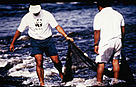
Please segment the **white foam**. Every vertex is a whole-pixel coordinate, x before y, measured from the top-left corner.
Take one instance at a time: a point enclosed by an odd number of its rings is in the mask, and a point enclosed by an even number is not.
[[[13,63],[18,63],[22,61],[23,60],[19,59],[19,57],[14,58],[12,57],[11,59],[7,60],[8,62]]]
[[[56,74],[58,74],[58,70],[54,68],[48,68],[44,70],[44,72],[45,76],[49,76],[55,73]]]
[[[52,73],[57,73],[55,74],[59,73],[57,69],[53,67],[51,70]]]
[[[90,79],[86,80],[84,84],[87,86],[93,86],[97,81],[96,77],[92,78],[94,79]]]
[[[21,77],[19,76],[27,77],[31,77],[31,73],[29,71],[25,71],[19,70],[20,71],[16,71],[9,74],[9,76],[18,76]]]
[[[44,73],[46,76],[50,76],[52,74],[51,69],[47,68],[49,69],[45,69],[44,71]]]
[[[88,54],[86,53],[83,54],[87,57],[88,57]]]
[[[5,67],[7,65],[8,61],[5,59],[0,59],[0,67]]]
[[[0,49],[0,52],[4,52],[3,53],[8,51],[9,50]]]
[[[28,59],[30,60],[23,60],[24,65],[25,64],[32,63],[36,60],[32,59]]]
[[[78,87],[85,87],[87,86],[82,83],[79,83],[75,86]]]
[[[20,70],[25,67],[26,67],[26,65],[21,63],[22,64],[18,64],[14,66],[14,67],[9,70],[9,73],[12,72],[19,70]]]
[[[111,80],[112,81],[108,83],[111,85],[113,85],[113,83],[115,78],[110,78]],[[117,84],[118,83],[121,83],[119,82],[124,83],[127,81],[122,80],[118,80]]]
[[[7,58],[8,56],[8,54],[5,54],[2,56]]]
[[[65,86],[75,86],[79,84],[79,82],[81,86],[81,83],[83,87],[85,80],[84,78],[75,78],[71,81],[66,83]]]
[[[86,87],[95,85],[96,81],[97,83],[97,78],[95,77],[92,79],[88,79],[86,80],[82,78],[75,78],[71,81],[66,83],[66,84],[63,85],[65,86],[71,86],[82,87]],[[111,85],[114,78],[108,78],[108,77],[104,75],[103,79],[104,81],[105,86]],[[120,82],[126,82],[123,80],[117,80]]]
[[[81,40],[83,38],[79,37],[78,39]]]
[[[25,84],[26,85],[31,83],[31,80],[26,80],[25,82],[24,80],[22,84]]]

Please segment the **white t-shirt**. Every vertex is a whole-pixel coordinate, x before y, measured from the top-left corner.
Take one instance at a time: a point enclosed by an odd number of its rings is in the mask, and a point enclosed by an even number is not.
[[[47,38],[51,36],[52,34],[51,27],[54,28],[58,25],[58,24],[55,19],[53,15],[49,12],[44,10],[41,10],[39,15],[37,16],[35,16],[31,13],[30,12],[25,15],[22,19],[19,27],[18,28],[19,31],[22,32],[26,29],[27,26],[29,28],[28,32],[29,36],[35,39],[37,39],[42,40]]]
[[[121,26],[124,26],[125,25],[123,16],[118,12],[114,10],[110,7],[107,7],[103,9],[98,13],[97,13],[94,19],[94,23],[93,26],[94,30],[100,30],[100,41],[99,45],[103,45],[105,44],[110,40],[116,38],[121,38]]]

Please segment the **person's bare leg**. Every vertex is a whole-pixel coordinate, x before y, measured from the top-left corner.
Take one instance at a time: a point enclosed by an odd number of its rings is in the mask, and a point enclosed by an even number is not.
[[[114,78],[117,79],[118,79],[119,75],[120,68],[119,64],[119,60],[117,59],[113,59],[113,63],[112,61],[113,66]]]
[[[50,56],[50,57],[52,60],[56,69],[59,71],[59,76],[60,74],[61,79],[63,79],[62,68],[62,64],[60,60],[59,59],[58,55],[54,56]]]
[[[97,73],[97,82],[102,82],[102,78],[104,69],[104,63],[100,63],[102,64],[98,64]]]
[[[37,54],[35,55],[36,63],[36,69],[38,77],[40,82],[40,86],[44,86],[44,75],[43,62],[43,55],[41,54]]]

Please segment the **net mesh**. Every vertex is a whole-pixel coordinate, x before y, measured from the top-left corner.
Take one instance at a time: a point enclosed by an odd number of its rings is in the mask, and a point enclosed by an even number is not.
[[[65,82],[70,81],[73,79],[73,75],[75,71],[75,70],[80,69],[81,70],[87,68],[88,68],[94,71],[97,71],[97,64],[90,58],[86,55],[85,56],[85,52],[84,54],[81,49],[76,46],[76,44],[72,43],[74,42],[68,41],[68,49],[66,61],[65,67],[64,80]],[[109,76],[111,77],[112,73],[111,75],[112,72],[107,70],[106,68],[104,72],[104,73]]]
[[[74,78],[73,77],[75,70],[79,69],[81,70],[87,68],[88,68],[96,72],[97,72],[97,65],[92,59],[85,55],[85,53],[83,53],[81,49],[76,46],[76,44],[72,43],[74,42],[68,41],[68,49],[66,61],[65,66],[65,70],[64,77],[63,81],[66,82],[70,81]],[[124,59],[125,57],[121,59],[120,70],[120,74],[119,79],[125,80],[127,81],[131,81],[133,80],[133,76],[131,71],[127,63],[126,64],[126,60]],[[113,75],[113,71],[109,71],[106,67],[103,74],[107,76],[112,78],[114,77]],[[122,67],[125,66],[127,67]],[[125,71],[128,70],[127,72]]]

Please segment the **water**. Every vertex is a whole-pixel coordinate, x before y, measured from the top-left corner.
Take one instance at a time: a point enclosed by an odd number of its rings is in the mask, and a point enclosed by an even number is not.
[[[38,78],[36,74],[36,68],[35,70],[36,64],[34,58],[30,56],[31,47],[30,46],[30,41],[28,40],[22,41],[24,40],[18,40],[15,44],[15,53],[9,52],[9,47],[16,29],[19,26],[21,18],[26,14],[28,10],[26,9],[30,6],[27,4],[5,4],[7,5],[1,4],[3,5],[0,5],[0,36],[0,60],[2,61],[0,64],[1,67],[9,63],[13,65],[14,66],[9,69],[8,69],[6,73],[2,73],[2,75],[6,76],[21,77],[26,77],[27,79],[23,81],[23,84],[34,86],[35,85],[39,85],[38,80]],[[92,27],[93,23],[93,19],[95,15],[98,11],[95,5],[87,5],[75,3],[63,3],[59,4],[53,3],[49,3],[45,4],[42,4],[43,9],[50,11],[55,17],[58,22],[63,28],[67,34],[72,32],[71,36],[75,41],[76,45],[84,52],[87,53],[90,58],[95,59],[96,54],[93,51],[93,29]],[[135,80],[136,78],[136,58],[136,39],[135,41],[136,35],[136,6],[134,5],[129,5],[125,6],[121,5],[117,5],[112,7],[124,15],[126,26],[126,33],[123,51],[127,58],[129,64],[134,74]],[[74,80],[66,84],[63,85],[67,86],[70,85],[80,87],[88,86],[89,83],[89,86],[96,82],[96,77],[95,79],[96,73],[91,70],[77,70],[76,73]],[[44,62],[45,80],[45,84],[48,86],[57,86],[61,84],[61,80],[58,74],[58,72],[53,66],[53,64],[49,57],[44,56]],[[61,36],[57,31],[56,29],[53,29],[53,36],[56,41],[56,44],[58,51],[61,62],[62,61],[63,65],[65,64],[67,49],[68,49],[67,44],[67,43]],[[27,36],[27,30],[21,34]],[[14,87],[14,84],[10,85]],[[84,72],[87,71],[89,72]]]

